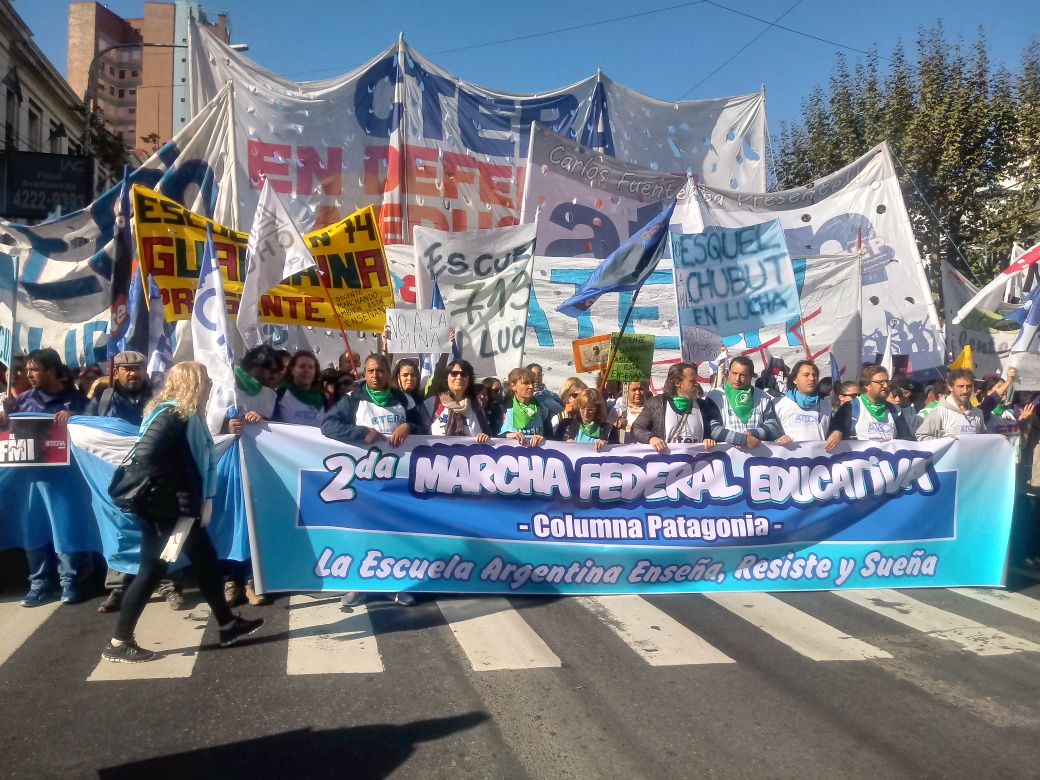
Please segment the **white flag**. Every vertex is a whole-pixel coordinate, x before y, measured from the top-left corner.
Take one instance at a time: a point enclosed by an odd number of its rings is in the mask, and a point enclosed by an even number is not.
[[[289,215],[280,197],[271,185],[270,180],[265,180],[247,244],[247,265],[237,322],[237,327],[248,349],[258,345],[262,342],[258,328],[260,298],[285,279],[315,266],[314,259]]]
[[[226,300],[221,277],[216,260],[211,227],[207,226],[207,239],[199,274],[199,282],[195,296],[191,321],[191,330],[195,360],[205,365],[213,385],[207,412],[207,421],[212,433],[219,433],[228,408],[235,403],[234,355],[229,335]]]

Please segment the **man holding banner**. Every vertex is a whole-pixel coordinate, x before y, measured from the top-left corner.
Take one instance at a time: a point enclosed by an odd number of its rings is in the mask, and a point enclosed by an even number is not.
[[[706,449],[712,449],[717,442],[709,431],[721,423],[718,407],[710,400],[696,397],[698,387],[696,369],[691,363],[676,363],[669,368],[662,394],[649,399],[632,426],[632,435],[636,442],[650,445],[659,454],[667,452],[669,443],[703,443]]]
[[[721,418],[711,429],[712,438],[749,449],[754,449],[763,441],[773,441],[783,446],[792,443],[791,437],[786,435],[774,408],[772,398],[759,388],[751,386],[755,375],[752,360],[744,356],[731,358],[723,388],[711,391],[707,396],[720,408]]]

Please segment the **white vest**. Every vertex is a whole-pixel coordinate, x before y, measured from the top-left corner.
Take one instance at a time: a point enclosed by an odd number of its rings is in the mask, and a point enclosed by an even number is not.
[[[273,421],[283,423],[306,425],[319,427],[326,414],[323,409],[317,409],[297,399],[287,388],[277,404]]]
[[[895,421],[889,410],[884,421],[877,421],[863,405],[858,397],[849,402],[858,405],[858,410],[854,409],[858,415],[854,429],[854,439],[861,441],[889,441],[894,439],[896,430]]]
[[[362,388],[355,418],[355,424],[361,426],[374,429],[385,436],[391,435],[398,426],[407,422],[405,415],[405,409],[400,403],[395,403],[385,408],[371,402],[364,393]]]
[[[785,395],[774,402],[774,407],[786,435],[790,437],[794,442],[818,442],[825,441],[831,413],[830,401],[826,398],[822,399],[815,409],[804,410],[794,401]]]
[[[668,399],[665,399],[665,427],[664,432],[669,443],[701,443],[705,437],[704,424],[699,405],[692,399],[682,429],[675,431],[682,417],[675,411]]]
[[[438,396],[432,396],[424,402],[431,420],[430,433],[434,436],[444,436],[450,415],[450,411],[441,407],[440,414],[434,415],[440,405]],[[473,402],[471,401],[464,419],[464,431],[459,435],[476,437],[481,432],[481,428],[473,410]]]

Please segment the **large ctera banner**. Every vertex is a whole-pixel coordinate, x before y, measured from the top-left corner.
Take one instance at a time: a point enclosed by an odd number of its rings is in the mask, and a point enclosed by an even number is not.
[[[268,591],[417,591],[458,593],[571,594],[817,590],[889,587],[1001,586],[1014,497],[1013,449],[1003,437],[984,435],[929,442],[847,443],[830,456],[820,443],[787,448],[763,446],[750,453],[726,447],[707,453],[701,445],[675,446],[662,456],[641,445],[613,447],[599,454],[589,445],[552,444],[536,449],[507,445],[480,446],[457,439],[411,437],[401,449],[357,448],[331,441],[312,428],[272,424],[250,428],[243,437],[246,496],[258,588]]]
[[[884,142],[842,169],[804,187],[774,192],[739,192],[700,184],[693,195],[678,204],[672,220],[688,235],[712,228],[742,228],[777,218],[783,226],[791,257],[842,255],[861,256],[863,337],[862,360],[871,362],[884,352],[889,335],[893,341],[893,354],[908,355],[914,371],[944,365],[944,343],[929,284],[908,217],[891,153]]]
[[[719,187],[751,191],[765,189],[765,94],[676,103],[653,100],[596,74],[568,87],[531,94],[511,94],[468,83],[423,57],[401,40],[353,72],[320,81],[299,83],[269,72],[190,22],[191,109],[198,110],[226,83],[234,84],[240,194],[246,215],[255,206],[265,175],[286,198],[296,224],[320,226],[336,222],[345,212],[370,204],[378,207],[382,233],[387,244],[412,243],[412,228],[419,225],[452,232],[506,227],[519,221],[531,124],[539,121],[571,139],[645,168],[690,175]]]
[[[329,226],[303,236],[326,280],[323,284],[315,267],[294,275],[259,298],[260,321],[337,330],[340,325],[349,330],[382,333],[386,322],[386,309],[393,307],[393,285],[372,207],[366,207]],[[247,264],[245,255],[249,235],[216,223],[151,190],[135,185],[132,190],[133,220],[144,275],[154,280],[160,292],[167,322],[190,319],[205,242],[207,226],[211,227],[230,317],[237,317]]]

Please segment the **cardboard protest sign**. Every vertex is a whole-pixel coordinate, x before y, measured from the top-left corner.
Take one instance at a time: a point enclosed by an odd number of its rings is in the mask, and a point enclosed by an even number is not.
[[[443,309],[388,310],[387,317],[387,325],[389,329],[388,349],[391,353],[424,354],[438,354],[451,352],[450,335],[451,327],[447,311]]]
[[[574,370],[579,373],[598,371],[606,367],[609,353],[611,336],[606,334],[575,340],[572,344],[574,359]]]
[[[610,335],[610,349],[613,350],[617,344],[616,354],[608,375],[607,380],[623,382],[642,381],[649,379],[652,370],[654,353],[655,339],[654,335],[640,334],[619,334],[615,333]]]

